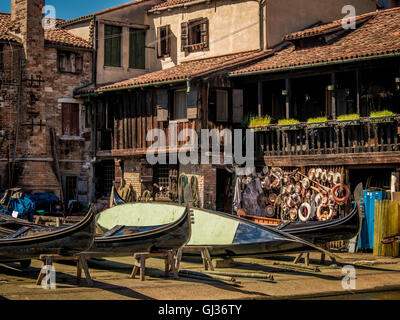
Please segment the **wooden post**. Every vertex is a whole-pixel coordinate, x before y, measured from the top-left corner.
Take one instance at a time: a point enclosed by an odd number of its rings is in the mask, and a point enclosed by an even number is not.
[[[258,88],[258,116],[260,116],[261,117],[263,113],[263,97],[262,86],[262,82],[260,81],[257,82]]]
[[[331,85],[333,86],[333,90],[331,92],[331,114],[333,119],[336,119],[336,74],[333,72],[331,75]]]
[[[287,93],[286,97],[286,101],[285,105],[286,109],[286,119],[289,119],[290,117],[290,109],[291,91],[291,82],[289,78],[286,78],[285,81],[285,85]]]
[[[356,70],[356,103],[357,113],[360,114],[360,73],[358,67]]]

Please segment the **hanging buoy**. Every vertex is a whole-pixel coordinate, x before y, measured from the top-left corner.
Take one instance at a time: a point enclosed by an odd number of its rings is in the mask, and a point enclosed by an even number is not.
[[[312,211],[311,205],[307,203],[304,203],[300,206],[298,214],[301,221],[306,222],[310,220],[311,219]]]
[[[337,184],[332,190],[332,194],[333,200],[339,204],[343,204],[348,200],[350,196],[350,192],[349,188],[345,185],[341,186],[343,185]],[[345,192],[345,196],[341,198],[339,198],[338,191],[339,191],[341,187],[342,187]]]
[[[331,206],[321,205],[318,207],[317,214],[317,219],[320,221],[332,220],[334,213],[333,207]],[[322,209],[326,208],[325,209],[325,210]]]

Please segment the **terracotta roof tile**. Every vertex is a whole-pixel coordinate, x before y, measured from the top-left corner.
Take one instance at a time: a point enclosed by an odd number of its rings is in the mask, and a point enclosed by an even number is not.
[[[187,3],[192,1],[194,0],[168,0],[152,7],[151,10],[156,9],[167,7],[171,6],[176,5]]]
[[[319,46],[307,48],[296,48],[292,45],[278,52],[274,55],[247,67],[241,68],[235,71],[231,72],[231,75],[243,74],[253,72],[259,72],[278,71],[283,69],[325,63],[339,63],[350,59],[374,56],[388,55],[394,53],[400,53],[400,8],[397,8],[376,12],[372,18],[356,29],[351,31],[332,43],[319,45]],[[303,32],[309,32],[305,29]]]
[[[149,73],[124,81],[100,87],[95,91],[104,91],[116,89],[125,89],[131,87],[165,82],[177,80],[176,81],[189,79],[208,73],[214,72],[221,69],[226,69],[234,65],[247,63],[256,59],[261,59],[268,55],[272,54],[272,50],[262,51],[258,50],[227,55],[209,58],[192,60],[167,69]]]
[[[63,29],[56,28],[54,29],[46,29],[44,35],[46,41],[51,43],[64,45],[68,46],[92,49],[92,44],[88,41],[75,35],[68,31]],[[19,41],[17,37],[13,36],[9,31],[9,25],[11,17],[9,13],[0,13],[0,40],[15,41]]]
[[[286,40],[293,40],[305,38],[310,37],[337,31],[338,29],[342,29],[342,19],[323,24],[312,28],[309,28],[301,31],[295,32],[285,36],[283,39]],[[361,23],[369,19],[378,14],[378,12],[368,12],[370,13],[363,14],[356,17],[356,24]]]

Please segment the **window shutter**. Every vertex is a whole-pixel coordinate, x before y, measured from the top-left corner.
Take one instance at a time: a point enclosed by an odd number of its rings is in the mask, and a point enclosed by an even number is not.
[[[83,57],[81,55],[77,54],[75,56],[75,72],[78,73],[82,73],[83,71]]]
[[[188,39],[188,24],[189,23],[185,22],[181,24],[181,51],[187,51]]]
[[[171,54],[171,50],[170,52],[171,46],[171,36],[170,25],[167,25],[166,28],[166,54],[169,55]]]
[[[70,116],[71,112],[70,107],[72,105],[68,104],[62,104],[62,131],[63,135],[70,135],[71,123],[70,119],[71,120]]]
[[[233,123],[241,123],[243,120],[243,112],[244,114],[243,103],[244,99],[243,98],[243,90],[241,89],[234,89],[233,92]]]
[[[191,90],[187,95],[187,118],[190,119],[197,119],[198,113],[198,88],[191,88]]]
[[[161,90],[157,90],[156,99],[157,97],[157,121],[168,121],[168,91],[165,89],[159,89]]]
[[[216,113],[217,121],[224,122],[228,121],[228,104],[227,97],[228,99],[227,91],[223,90],[217,90],[216,98],[217,96],[216,103],[217,103],[216,108]]]
[[[80,132],[79,127],[79,105],[77,104],[72,104],[70,105],[71,115],[71,132],[70,132],[72,136],[79,136]]]
[[[158,58],[162,57],[162,46],[161,44],[163,40],[162,38],[161,29],[163,28],[159,27],[157,29],[157,56]]]
[[[201,37],[201,41],[203,48],[208,48],[209,44],[209,23],[208,19],[204,19],[200,26]]]
[[[67,57],[65,53],[61,52],[59,52],[58,55],[58,59],[59,65],[58,67],[60,72],[66,72],[67,70]]]
[[[129,66],[130,68],[139,69],[145,69],[145,40],[146,32],[145,30],[131,29],[130,30],[130,49]]]

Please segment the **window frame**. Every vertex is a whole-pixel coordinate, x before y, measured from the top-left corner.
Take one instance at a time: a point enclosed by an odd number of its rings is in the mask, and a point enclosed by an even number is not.
[[[170,25],[164,25],[166,26],[162,26],[158,27],[157,44],[157,58],[163,58],[170,57],[171,55],[171,38],[170,33],[171,35],[171,30]],[[162,45],[165,41],[165,52],[163,52],[163,45]],[[163,37],[161,36],[163,31],[164,33],[165,31],[165,36]]]
[[[105,24],[104,25],[104,67],[114,67],[118,68],[122,67],[122,38],[123,28],[120,26]],[[119,55],[116,53],[114,58],[113,53],[114,43],[116,43],[115,47],[118,47]],[[108,34],[107,29],[111,29],[110,39],[108,38]],[[118,61],[112,61],[117,57],[118,57]],[[119,30],[119,33],[114,31]],[[114,36],[117,34],[119,36]],[[107,55],[110,54],[110,56]],[[119,47],[118,45],[119,42]]]
[[[172,119],[174,121],[184,121],[188,120],[187,107],[187,94],[186,89],[176,89],[178,90],[174,90],[174,105]],[[177,104],[177,93],[184,93],[185,97],[184,110],[185,108],[185,116],[181,118],[178,118],[177,115],[177,109],[178,111]]]
[[[57,50],[57,71],[60,73],[81,74],[83,73],[83,55],[80,53],[74,51],[62,50]],[[61,62],[62,56],[65,56],[66,58],[69,62],[70,66],[70,70],[65,70],[61,68]],[[74,56],[74,66],[73,68],[72,58]],[[80,66],[78,69],[78,63],[80,60]]]
[[[186,22],[181,23],[181,51],[192,52],[209,50],[209,35],[210,31],[208,18],[200,18],[192,20]],[[193,37],[192,28],[198,26],[199,26],[199,33],[198,37],[200,38],[200,42],[194,43],[192,37]]]
[[[81,107],[79,103],[62,102],[61,105],[61,124],[62,136],[67,137],[80,137],[81,135],[81,128],[80,121]],[[75,117],[74,115],[75,113],[70,110],[67,113],[67,109],[64,113],[64,108],[68,107],[69,109],[72,105],[77,108],[77,111]],[[69,121],[69,128],[67,133],[66,130],[65,130],[67,126],[66,120],[67,121]],[[68,115],[68,119],[65,118],[65,115]],[[75,126],[71,126],[71,124],[75,124]]]

